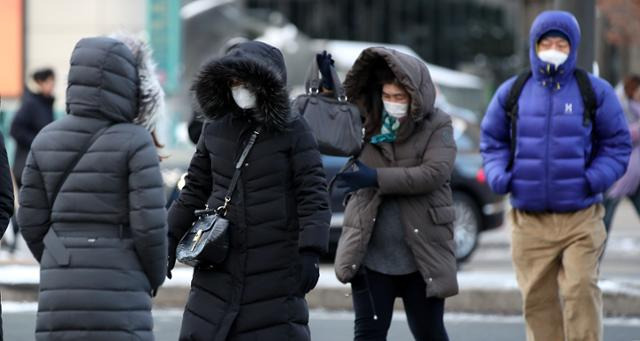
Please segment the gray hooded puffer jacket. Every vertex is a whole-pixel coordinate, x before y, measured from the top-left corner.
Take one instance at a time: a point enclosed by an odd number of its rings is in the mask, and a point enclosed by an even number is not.
[[[164,194],[158,155],[148,131],[143,127],[132,123],[138,112],[138,77],[135,60],[129,49],[122,42],[108,38],[88,38],[80,41],[73,50],[67,94],[67,116],[45,127],[34,141],[23,176],[18,219],[29,247],[41,266],[40,292],[36,332],[36,340],[152,340],[151,291],[162,284],[166,271],[166,218]],[[110,126],[83,155],[61,188],[52,209],[49,202],[65,170],[95,132],[106,126]],[[54,230],[70,256],[68,265],[59,264],[54,257],[53,244],[45,236],[50,229]]]

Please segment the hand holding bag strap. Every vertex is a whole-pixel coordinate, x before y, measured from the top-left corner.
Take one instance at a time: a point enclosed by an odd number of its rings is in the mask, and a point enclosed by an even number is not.
[[[332,65],[330,67],[333,85],[334,87],[334,92],[336,96],[336,99],[341,102],[346,102],[347,100],[346,92],[338,76],[336,68]]]
[[[305,90],[306,94],[310,94],[314,95],[319,93],[320,84],[321,84],[319,73],[319,68],[315,57],[309,68],[307,74],[305,82]]]
[[[92,136],[90,140],[85,144],[65,170],[60,180],[54,189],[49,205],[50,209],[52,210],[60,190],[70,174],[76,166],[82,157],[95,142],[111,125],[110,124],[102,128]],[[68,266],[70,261],[69,253],[64,245],[51,226],[50,226],[48,231],[43,240],[43,242],[58,265],[63,266]]]
[[[241,170],[248,155],[255,143],[259,134],[260,134],[262,127],[259,127],[255,129],[242,153],[235,166],[235,171],[225,196],[224,204],[215,210],[220,215],[225,216],[227,212],[228,206],[231,201],[232,196],[234,192],[240,177]]]
[[[309,68],[306,79],[305,84],[306,89],[305,90],[307,94],[315,95],[319,93],[319,89],[321,83],[319,75],[319,68],[316,60],[314,59]],[[331,65],[330,67],[332,80],[331,81],[334,87],[334,92],[335,98],[342,102],[347,102],[346,92],[340,80],[336,69],[334,65]]]

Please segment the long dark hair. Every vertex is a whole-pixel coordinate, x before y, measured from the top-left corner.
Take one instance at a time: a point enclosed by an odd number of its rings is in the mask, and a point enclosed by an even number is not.
[[[379,133],[382,125],[382,113],[383,107],[381,98],[382,94],[382,87],[386,84],[395,84],[399,86],[402,86],[394,74],[388,66],[382,59],[379,62],[372,64],[371,71],[369,75],[369,80],[364,84],[370,84],[363,88],[367,95],[360,97],[364,103],[358,103],[363,107],[364,107],[368,115],[365,116],[364,126],[365,130],[365,138],[367,141],[371,139],[371,137]]]
[[[150,132],[154,145],[157,149],[161,149],[165,147],[164,145],[160,143],[156,133],[154,129],[153,131]],[[162,161],[169,158],[169,156],[165,155],[161,155],[159,154],[158,156],[160,161]]]

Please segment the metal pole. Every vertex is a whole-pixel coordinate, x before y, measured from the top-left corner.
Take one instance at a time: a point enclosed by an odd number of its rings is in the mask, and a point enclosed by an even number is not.
[[[554,0],[554,6],[556,9],[563,10],[570,12],[576,17],[580,25],[581,33],[581,41],[578,52],[578,66],[590,72],[592,71],[595,58],[595,37],[596,23],[595,19],[596,15],[596,0]]]

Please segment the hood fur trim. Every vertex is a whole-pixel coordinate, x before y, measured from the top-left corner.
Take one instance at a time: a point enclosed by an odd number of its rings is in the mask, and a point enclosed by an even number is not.
[[[165,109],[164,97],[165,95],[156,74],[156,65],[152,58],[152,51],[149,44],[133,35],[125,33],[117,33],[110,36],[111,38],[116,39],[124,43],[131,51],[134,56],[137,67],[139,82],[139,102],[138,113],[133,122],[144,127],[150,131],[155,130],[156,124],[160,117],[164,115]]]
[[[196,78],[192,87],[199,107],[198,111],[202,112],[208,119],[215,119],[230,114],[240,118],[245,118],[262,125],[271,130],[282,131],[286,130],[291,120],[288,92],[280,72],[268,64],[268,60],[262,61],[255,58],[245,58],[234,56],[228,56],[212,60],[203,67]],[[243,81],[249,90],[256,94],[257,102],[256,108],[245,110],[238,107],[231,94],[230,85],[232,79],[237,79]]]

